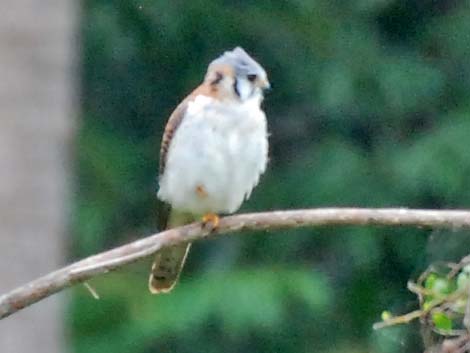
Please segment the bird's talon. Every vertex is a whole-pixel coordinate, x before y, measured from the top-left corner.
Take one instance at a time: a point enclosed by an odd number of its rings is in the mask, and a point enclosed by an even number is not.
[[[204,228],[210,225],[212,231],[216,229],[219,225],[220,219],[218,215],[214,213],[207,213],[202,217],[202,221],[203,225]]]

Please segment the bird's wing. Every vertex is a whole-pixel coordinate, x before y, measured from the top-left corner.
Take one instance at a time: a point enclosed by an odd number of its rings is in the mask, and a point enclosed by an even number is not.
[[[154,294],[168,292],[173,288],[177,281],[190,247],[190,243],[177,245],[157,252],[154,263],[153,263],[149,280],[149,291]],[[200,94],[208,95],[214,91],[202,85],[201,85],[177,107],[170,117],[166,126],[162,140],[160,152],[160,159],[159,176],[160,178],[164,175],[170,146],[173,138],[184,119],[188,118],[187,109],[188,103],[195,97]],[[194,216],[177,210],[172,210],[170,205],[158,199],[158,226],[160,231],[173,227],[184,225],[196,220]]]
[[[159,177],[160,179],[162,177],[165,171],[169,148],[172,140],[177,130],[184,118],[187,108],[187,100],[184,100],[174,111],[171,115],[166,125],[163,136],[160,149],[160,154]],[[157,203],[158,227],[159,231],[167,230],[171,210],[171,206],[167,203],[158,199]]]
[[[149,288],[152,293],[158,293],[170,291],[173,287],[177,280],[189,249],[189,244],[181,244],[158,252],[153,263],[149,280]],[[184,100],[174,111],[171,115],[166,125],[161,143],[160,152],[159,179],[164,175],[169,150],[172,140],[177,130],[184,118],[187,108],[187,100]],[[157,198],[157,214],[158,230],[162,231],[172,226],[177,226],[174,221],[176,213],[171,210],[171,205]]]
[[[198,87],[178,105],[171,115],[166,125],[163,136],[160,149],[160,154],[159,177],[161,178],[165,171],[169,149],[173,138],[182,122],[187,116],[187,111],[188,103],[193,100],[196,96],[200,95],[213,96],[216,92],[218,88],[202,84]],[[159,199],[157,204],[158,220],[158,229],[161,231],[166,230],[169,224],[169,219],[171,211],[171,206]]]

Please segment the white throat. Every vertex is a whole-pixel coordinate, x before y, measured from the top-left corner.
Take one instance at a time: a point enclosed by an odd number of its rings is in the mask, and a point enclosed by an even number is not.
[[[244,102],[248,100],[254,99],[255,100],[261,102],[261,101],[263,97],[260,89],[256,87],[250,82],[245,78],[238,78],[235,83],[237,92],[241,101]]]

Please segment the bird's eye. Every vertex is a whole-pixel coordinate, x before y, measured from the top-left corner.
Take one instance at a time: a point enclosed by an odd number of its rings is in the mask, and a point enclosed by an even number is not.
[[[257,75],[255,74],[249,74],[248,73],[247,78],[250,82],[254,82],[257,78]]]

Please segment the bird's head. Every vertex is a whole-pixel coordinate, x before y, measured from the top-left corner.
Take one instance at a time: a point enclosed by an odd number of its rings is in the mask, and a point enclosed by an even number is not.
[[[239,46],[231,51],[227,51],[222,55],[210,63],[205,79],[206,83],[217,89],[222,96],[229,99],[235,99],[243,102],[250,99],[256,99],[261,100],[263,97],[263,91],[270,88],[270,85],[265,70]]]

